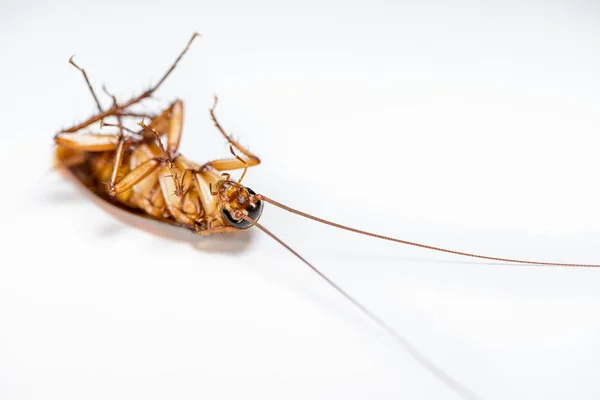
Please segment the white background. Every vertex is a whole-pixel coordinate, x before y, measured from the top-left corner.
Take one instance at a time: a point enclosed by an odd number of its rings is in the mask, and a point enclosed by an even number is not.
[[[145,222],[99,203],[74,183],[52,171],[52,137],[59,129],[86,118],[96,109],[80,74],[66,62],[73,53],[99,91],[103,82],[123,100],[147,87],[162,74],[195,30],[203,35],[147,107],[157,109],[177,97],[185,100],[185,124],[181,152],[199,162],[228,156],[228,148],[207,117],[214,92],[221,97],[217,112],[223,125],[262,157],[264,163],[248,172],[245,184],[286,204],[354,226],[425,243],[498,256],[600,264],[600,193],[597,186],[600,115],[600,9],[596,1],[400,2],[310,2],[125,1],[116,2],[3,2],[0,11],[2,162],[0,297],[0,399],[451,399],[460,398],[289,253],[259,231],[208,238]],[[267,206],[261,221],[402,334],[434,364],[483,399],[596,399],[600,397],[600,270],[497,265],[382,242],[325,227]]]

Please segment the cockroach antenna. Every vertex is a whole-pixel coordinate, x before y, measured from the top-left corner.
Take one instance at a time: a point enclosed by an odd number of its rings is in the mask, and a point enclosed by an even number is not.
[[[568,263],[540,261],[525,260],[497,257],[476,254],[448,249],[410,241],[400,239],[358,229],[327,220],[290,207],[258,193],[255,198],[278,207],[286,211],[317,222],[337,228],[359,234],[406,245],[441,252],[468,257],[509,263],[520,264],[544,266],[565,267],[577,267],[600,268],[600,264]]]

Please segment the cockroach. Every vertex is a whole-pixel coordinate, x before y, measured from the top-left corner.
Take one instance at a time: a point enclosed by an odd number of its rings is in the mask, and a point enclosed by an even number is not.
[[[432,363],[391,327],[344,290],[277,236],[258,222],[266,203],[302,217],[334,227],[363,235],[425,249],[468,257],[509,263],[569,267],[600,267],[600,264],[583,264],[522,260],[467,253],[399,239],[361,230],[324,219],[288,206],[255,191],[241,184],[248,168],[259,165],[261,160],[226,132],[217,119],[215,113],[217,98],[209,112],[215,126],[229,144],[232,157],[198,164],[186,158],[179,152],[184,108],[182,101],[176,100],[167,109],[156,115],[133,111],[132,107],[153,95],[173,71],[199,34],[195,33],[165,74],[151,88],[123,103],[119,103],[115,96],[104,90],[112,99],[112,107],[103,110],[85,70],[77,65],[72,58],[68,61],[81,72],[99,111],[87,120],[57,133],[54,138],[58,165],[67,169],[94,194],[113,205],[137,215],[188,229],[200,235],[238,232],[255,226],[286,248],[380,328],[397,341],[421,364],[456,393],[467,399],[477,399],[477,395],[464,387]],[[80,132],[95,123],[115,128],[119,131],[113,134]],[[131,118],[141,119],[138,131],[125,127],[124,120]],[[227,171],[242,170],[240,178],[234,181]],[[106,122],[109,118],[117,121],[113,123]]]

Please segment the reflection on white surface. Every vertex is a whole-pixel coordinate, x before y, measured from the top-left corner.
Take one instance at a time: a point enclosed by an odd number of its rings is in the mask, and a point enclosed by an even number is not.
[[[274,241],[255,230],[233,237],[200,238],[101,206],[71,182],[50,171],[53,133],[93,112],[95,106],[80,75],[66,61],[74,53],[98,90],[104,82],[121,100],[141,90],[162,74],[194,30],[203,35],[148,107],[159,108],[176,97],[185,100],[185,124],[181,150],[188,158],[201,161],[229,156],[228,151],[207,116],[214,92],[220,96],[219,120],[264,160],[245,177],[249,186],[287,204],[347,224],[415,241],[491,255],[571,262],[600,262],[600,218],[596,180],[600,94],[600,12],[595,2],[459,2],[337,3],[148,2],[142,5],[122,0],[118,3],[36,2],[7,4],[0,15],[2,61],[3,169],[0,281],[0,399],[160,398],[255,399],[450,399],[456,396]],[[492,265],[377,241],[320,226],[267,206],[261,221],[402,334],[440,368],[484,399],[595,399],[600,396],[599,270]]]

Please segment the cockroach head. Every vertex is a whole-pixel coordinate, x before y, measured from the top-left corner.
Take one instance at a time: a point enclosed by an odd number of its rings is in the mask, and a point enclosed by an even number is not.
[[[220,201],[223,218],[230,225],[239,229],[246,229],[252,226],[252,223],[242,218],[243,215],[256,222],[261,216],[264,205],[263,201],[256,197],[256,193],[251,189],[237,182],[229,180],[224,180],[218,183],[217,191],[217,195]]]

